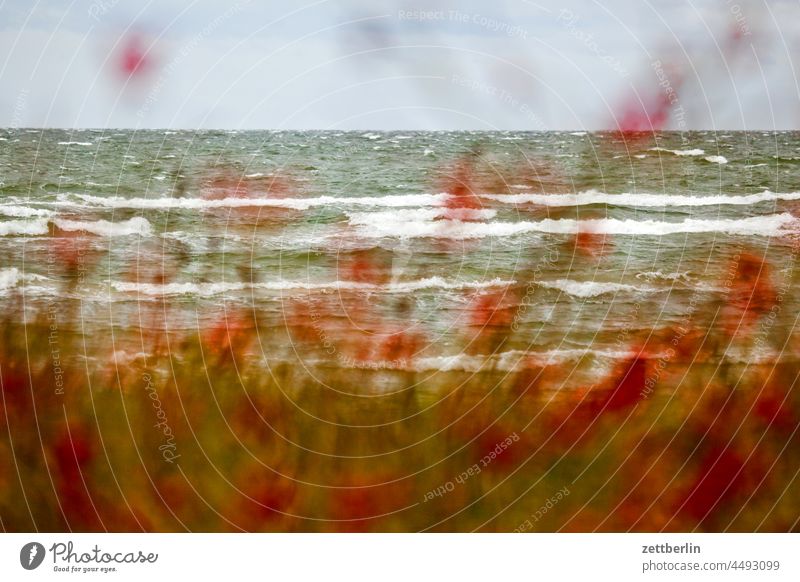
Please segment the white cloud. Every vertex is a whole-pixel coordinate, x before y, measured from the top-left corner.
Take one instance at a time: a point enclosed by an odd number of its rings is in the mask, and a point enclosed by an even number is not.
[[[651,64],[656,59],[670,63],[685,76],[678,92],[693,127],[756,128],[793,128],[798,124],[798,90],[792,58],[798,45],[798,4],[789,2],[728,4],[714,1],[635,3],[613,0],[605,3],[510,0],[445,2],[386,0],[374,2],[309,2],[302,6],[251,2],[224,4],[205,1],[189,4],[172,0],[142,6],[129,0],[100,0],[79,6],[51,0],[39,3],[32,15],[24,2],[5,3],[0,10],[0,53],[7,56],[0,68],[0,125],[168,127],[298,127],[465,129],[469,128],[542,129],[610,127],[627,94],[659,91]],[[127,84],[113,72],[120,45],[133,34],[142,35],[154,65],[142,79]],[[741,33],[737,44],[732,41],[735,29]]]

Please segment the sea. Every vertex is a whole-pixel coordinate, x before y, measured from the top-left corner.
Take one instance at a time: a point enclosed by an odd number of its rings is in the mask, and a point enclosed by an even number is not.
[[[795,357],[787,347],[800,307],[794,294],[797,241],[800,234],[800,133],[763,131],[733,132],[710,131],[621,134],[616,132],[396,131],[73,130],[0,128],[0,294],[5,318],[30,323],[50,314],[60,328],[84,337],[84,360],[126,362],[151,355],[142,335],[187,336],[256,318],[246,356],[267,364],[289,361],[346,368],[372,366],[421,372],[503,370],[579,362],[593,373],[631,355],[646,337],[691,328],[703,333],[720,322],[742,256],[760,266],[760,275],[779,295],[769,329],[749,328],[750,337],[726,343],[714,357],[748,363]],[[401,336],[397,353],[379,349]],[[768,341],[753,340],[762,330]]]

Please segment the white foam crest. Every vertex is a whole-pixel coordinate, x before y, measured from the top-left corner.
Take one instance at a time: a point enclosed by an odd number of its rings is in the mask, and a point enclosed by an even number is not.
[[[111,208],[124,209],[198,209],[261,207],[275,207],[302,210],[323,206],[357,206],[401,208],[406,207],[437,206],[443,204],[448,199],[448,194],[417,194],[375,197],[345,197],[323,196],[312,198],[241,198],[231,197],[220,199],[182,198],[140,198],[102,197],[80,194],[76,196],[89,204]]]
[[[582,298],[591,298],[606,294],[624,292],[651,293],[659,290],[648,287],[639,287],[627,284],[608,282],[586,281],[579,281],[564,279],[550,281],[539,281],[538,285],[546,288],[558,290],[575,297]]]
[[[0,222],[0,236],[20,235],[27,236],[45,235],[49,232],[47,219],[43,219]]]
[[[52,215],[51,211],[29,207],[16,205],[0,205],[0,214],[10,217],[28,218],[35,217],[47,217]]]
[[[13,267],[0,270],[0,291],[16,287],[20,282],[37,281],[47,280],[47,278],[43,276],[34,274],[24,274],[16,268]]]
[[[780,353],[772,349],[764,347],[738,348],[729,347],[723,355],[726,360],[734,364],[758,365],[763,364],[773,364],[782,360],[783,353]]]
[[[128,365],[138,360],[144,360],[152,354],[145,352],[128,353],[126,350],[117,350],[112,354],[111,359],[115,365],[120,366]]]
[[[497,211],[489,209],[454,208],[437,208],[401,209],[383,212],[346,212],[350,225],[369,225],[379,221],[393,221],[397,222],[416,221],[432,221],[442,218],[467,221],[476,220],[489,220],[497,216]]]
[[[457,220],[421,221],[417,220],[397,221],[380,213],[371,213],[380,216],[370,216],[370,213],[364,213],[359,218],[359,222],[353,225],[358,228],[358,235],[363,238],[381,238],[388,237],[411,238],[434,238],[460,240],[483,238],[493,236],[510,236],[532,231],[535,223],[525,222],[466,222]]]
[[[540,221],[500,222],[477,223],[451,220],[398,222],[381,216],[370,219],[366,213],[358,226],[358,234],[365,238],[397,237],[402,238],[437,238],[458,240],[510,236],[529,233],[568,234],[588,233],[618,235],[661,236],[683,233],[721,233],[735,235],[768,236],[788,234],[787,227],[797,226],[797,219],[788,213],[737,219],[717,219],[711,220],[689,219],[679,222],[669,222],[650,220],[639,221],[630,219],[596,219],[579,221],[572,219],[545,219]]]
[[[114,223],[106,220],[100,220],[91,222],[87,222],[59,219],[55,219],[53,222],[59,229],[67,231],[81,231],[107,237],[136,235],[145,236],[149,236],[152,232],[152,227],[149,221],[141,217],[134,217],[128,220]]]
[[[700,156],[705,154],[705,151],[701,149],[697,149],[675,150],[658,147],[653,147],[655,148],[650,148],[650,151],[659,151],[671,153],[677,156]]]
[[[563,364],[576,361],[584,357],[589,356],[599,359],[618,360],[626,360],[637,356],[637,352],[614,350],[601,350],[584,348],[558,349],[539,352],[529,352],[514,350],[489,356],[461,354],[446,356],[439,356],[420,358],[408,362],[408,367],[413,370],[422,372],[429,371],[453,371],[475,373],[484,370],[493,369],[499,371],[510,371],[534,367],[540,367]]]
[[[456,290],[479,289],[498,287],[502,287],[515,284],[515,280],[505,280],[498,278],[486,281],[449,281],[439,277],[431,277],[414,281],[400,282],[389,284],[384,288],[389,292],[404,292],[435,288],[446,290]]]
[[[739,195],[720,195],[700,196],[669,194],[633,193],[610,194],[594,190],[589,190],[575,194],[511,194],[505,195],[485,194],[481,196],[494,201],[511,204],[537,204],[542,206],[565,207],[600,204],[635,207],[691,207],[729,205],[749,205],[772,201],[785,201],[800,200],[800,192],[774,193],[768,190],[757,194]]]
[[[163,284],[120,282],[115,281],[110,284],[114,289],[120,292],[126,292],[154,296],[194,295],[201,296],[211,296],[233,291],[239,291],[248,287],[243,283],[173,283]]]
[[[16,286],[20,279],[21,278],[18,269],[14,268],[8,268],[6,269],[0,270],[0,290],[4,290]]]
[[[688,219],[678,222],[669,222],[650,220],[639,221],[628,219],[598,219],[581,221],[571,220],[545,220],[541,231],[548,232],[565,232],[569,233],[586,232],[601,234],[610,234],[656,236],[686,233],[722,233],[736,235],[770,236],[784,234],[784,228],[798,225],[798,219],[788,213],[783,213],[739,219]]]
[[[111,287],[120,292],[137,293],[150,296],[193,295],[205,297],[246,290],[265,290],[274,291],[297,290],[315,290],[326,291],[347,290],[392,293],[402,293],[428,289],[459,290],[480,289],[513,285],[516,281],[497,278],[485,281],[465,281],[447,280],[436,276],[424,279],[393,283],[382,285],[349,281],[338,281],[314,283],[301,281],[280,281],[257,283],[231,282],[196,283],[191,282],[159,284],[112,281]]]
[[[636,279],[644,279],[649,281],[659,279],[659,280],[676,281],[685,281],[687,282],[691,280],[688,271],[684,272],[677,272],[665,273],[660,270],[655,271],[644,272],[636,274]]]
[[[727,158],[723,156],[719,155],[711,155],[713,156],[708,156],[704,158],[707,161],[711,163],[723,164],[727,164],[728,162]]]
[[[476,356],[464,354],[459,354],[450,356],[440,356],[420,358],[412,362],[409,367],[415,371],[425,372],[426,371],[438,371],[443,372],[454,371],[472,373],[476,373],[483,369],[486,369],[496,363],[492,359],[485,356]],[[521,363],[522,356],[516,353],[517,365]],[[499,364],[492,367],[500,368]],[[501,360],[497,356],[494,360]]]

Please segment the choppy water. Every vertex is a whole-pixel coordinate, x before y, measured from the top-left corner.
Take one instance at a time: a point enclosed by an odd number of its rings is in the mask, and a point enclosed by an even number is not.
[[[326,314],[325,341],[365,332],[377,338],[408,330],[422,338],[413,364],[420,369],[475,369],[488,354],[471,352],[464,332],[481,297],[498,297],[515,329],[494,359],[510,368],[531,352],[545,362],[579,358],[612,359],[626,353],[631,334],[666,328],[681,320],[690,301],[711,307],[724,302],[729,261],[745,252],[768,259],[770,280],[779,288],[794,288],[793,245],[800,230],[796,207],[800,198],[800,136],[796,133],[664,133],[657,137],[575,132],[266,132],[79,131],[0,129],[0,291],[10,311],[23,300],[26,315],[53,304],[72,305],[75,326],[88,336],[103,328],[189,330],[213,324],[232,310],[256,310],[263,328],[276,331],[265,353],[277,357],[290,349],[277,331],[295,324],[300,305]],[[479,205],[463,205],[453,193],[463,177]],[[797,311],[793,292],[783,295],[784,314]],[[744,359],[760,357],[753,346],[742,345]],[[783,318],[775,326],[793,332],[793,320]],[[590,233],[589,244],[575,245],[576,235]]]

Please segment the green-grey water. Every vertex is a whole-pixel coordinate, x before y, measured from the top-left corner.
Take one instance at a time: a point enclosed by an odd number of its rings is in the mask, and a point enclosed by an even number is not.
[[[631,335],[677,325],[690,304],[723,305],[730,262],[745,253],[765,258],[774,287],[792,289],[800,156],[799,134],[764,132],[699,132],[632,135],[574,132],[341,132],[57,130],[0,129],[0,288],[8,305],[22,301],[26,318],[56,303],[76,315],[71,324],[90,339],[98,330],[155,328],[176,331],[212,326],[232,310],[255,310],[268,333],[260,338],[266,357],[287,358],[294,349],[279,332],[310,311],[326,315],[325,339],[334,342],[363,331],[379,337],[405,330],[422,338],[414,358],[418,368],[469,368],[481,354],[464,347],[464,329],[474,324],[475,305],[487,297],[499,304],[516,331],[496,354],[502,365],[514,366],[523,354],[538,354],[546,363],[590,356],[600,363],[626,353]],[[737,345],[739,359],[767,357],[776,345]],[[792,292],[782,294],[784,314],[798,309]],[[781,319],[774,328],[791,335],[792,322]]]

